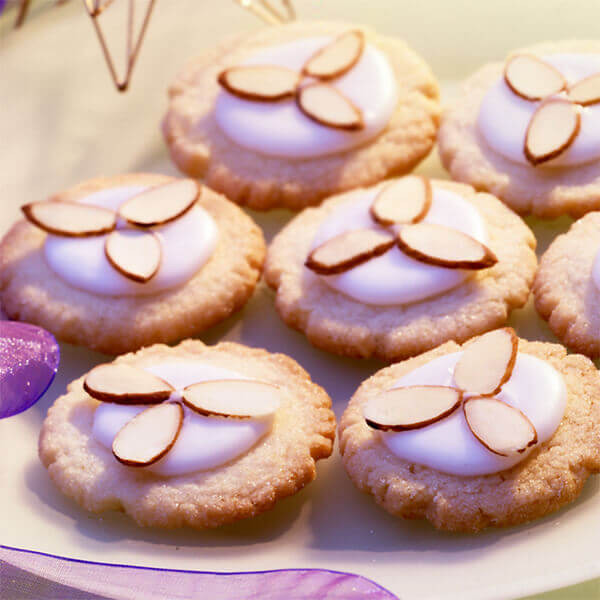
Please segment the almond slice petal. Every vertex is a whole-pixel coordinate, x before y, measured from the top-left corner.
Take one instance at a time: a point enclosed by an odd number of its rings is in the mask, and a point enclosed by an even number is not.
[[[322,275],[330,275],[342,273],[373,258],[383,254],[393,247],[395,241],[393,235],[387,232],[374,229],[361,229],[346,232],[330,239],[313,250],[306,259],[305,266],[315,272]]]
[[[314,83],[301,87],[296,96],[297,106],[310,119],[322,125],[332,128],[353,131],[363,129],[364,125],[362,113],[350,100],[334,87],[325,83]]]
[[[182,405],[177,402],[167,402],[148,408],[138,414],[119,430],[113,441],[112,448],[113,454],[118,461],[129,466],[141,467],[151,465],[167,454],[176,442],[183,423],[184,413]]]
[[[480,336],[466,346],[454,370],[454,379],[457,386],[466,393],[482,396],[497,394],[501,388],[510,378],[516,362],[518,347],[518,337],[512,328],[502,328],[487,333]]]
[[[162,379],[140,368],[124,364],[104,364],[92,369],[85,378],[83,388],[89,395],[98,400],[120,404],[153,404],[162,402],[168,399],[174,390],[171,385]]]
[[[161,244],[157,236],[150,232],[124,229],[112,232],[107,238],[105,244],[105,255],[112,266],[124,276],[139,283],[144,283],[152,279],[159,269],[162,258]]]
[[[475,239],[455,229],[435,224],[424,222],[405,226],[397,233],[397,243],[401,250],[410,257],[428,264],[449,268],[474,270],[488,268],[494,265],[498,260],[493,251]]]
[[[463,406],[465,418],[470,430],[478,441],[490,451],[501,456],[513,456],[524,452],[538,441],[536,429],[528,418],[519,410],[495,398],[489,397],[474,397],[466,400]]]
[[[597,73],[586,78],[580,80],[571,86],[568,91],[567,96],[571,101],[584,106],[595,104],[600,102],[600,73]]]
[[[192,208],[198,197],[199,193],[198,185],[192,179],[184,179],[171,182],[148,189],[132,197],[121,205],[118,212],[121,218],[139,227],[149,227],[166,224],[180,217]]]
[[[397,224],[406,224],[418,222],[424,218],[429,210],[432,200],[432,187],[430,182],[427,178],[416,175],[410,175],[401,178],[387,185],[379,192],[370,208],[370,214],[376,222],[385,226]]]
[[[384,392],[366,403],[363,410],[363,415],[368,425],[372,428],[385,431],[403,431],[425,427],[444,418],[453,412],[460,404],[462,397],[461,391],[451,387],[439,386],[409,386],[392,389]]]
[[[51,202],[46,201],[27,204],[21,207],[22,211],[27,219],[34,225],[51,234],[68,237],[79,237],[101,235],[112,231],[116,225],[116,214],[112,210],[82,203],[61,201]]]
[[[261,418],[273,415],[281,404],[282,393],[279,387],[269,383],[252,380],[216,380],[202,382],[185,387],[182,398],[185,405],[202,415],[239,418]]]
[[[566,88],[567,83],[564,77],[558,69],[536,56],[528,54],[519,54],[512,57],[507,61],[504,72],[504,77],[507,84],[514,93],[527,100],[533,101],[540,100],[557,93]]]
[[[227,68],[218,75],[218,82],[230,93],[247,100],[271,102],[294,96],[301,77],[298,72],[284,67],[267,65],[251,65]]]
[[[364,35],[362,31],[356,30],[344,33],[338,37],[329,44],[319,50],[308,59],[301,72],[305,75],[325,80],[328,80],[339,77],[348,71],[357,63],[361,56],[364,48]]]
[[[581,121],[578,106],[570,101],[562,99],[554,99],[541,104],[534,113],[527,129],[524,148],[524,152],[527,159],[534,166],[548,161],[560,155],[570,147],[579,133]]]

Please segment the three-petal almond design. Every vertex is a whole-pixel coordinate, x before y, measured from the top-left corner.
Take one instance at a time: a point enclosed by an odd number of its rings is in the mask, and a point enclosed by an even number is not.
[[[150,228],[171,223],[185,214],[193,207],[199,196],[199,188],[194,180],[186,179],[169,182],[147,189],[123,202],[117,211],[88,204],[60,200],[29,203],[21,207],[26,219],[39,228],[56,236],[71,237],[85,237],[106,235],[104,247],[105,255],[110,265],[121,274],[135,282],[142,283],[150,281],[158,272],[162,259],[162,249],[160,239]]]
[[[329,83],[348,72],[357,64],[364,50],[364,34],[358,30],[352,30],[344,33],[316,52],[309,58],[299,72],[284,67],[273,65],[243,65],[231,67],[221,72],[217,79],[220,85],[230,93],[242,99],[258,102],[273,102],[293,98],[301,112],[310,119],[324,126],[336,129],[351,131],[363,129],[364,123],[362,111],[338,89]],[[311,83],[303,84],[304,77],[313,78]]]
[[[536,429],[529,419],[520,411],[496,397],[511,376],[516,362],[518,347],[518,339],[513,329],[503,328],[484,334],[466,346],[454,369],[454,386],[420,385],[400,387],[387,390],[366,403],[362,412],[366,422],[372,429],[398,432],[426,427],[447,417],[462,407],[466,423],[476,440],[492,453],[502,456],[514,456],[522,453],[538,442]]]
[[[525,136],[524,151],[526,159],[534,166],[547,162],[561,155],[573,144],[579,133],[581,125],[581,107],[591,105],[600,102],[600,72],[569,85],[558,69],[536,56],[528,54],[516,54],[507,61],[504,71],[504,79],[511,91],[527,101],[542,101],[531,117]]]
[[[371,204],[369,212],[374,227],[347,231],[328,240],[311,251],[305,262],[306,267],[321,275],[337,275],[383,254],[395,246],[407,255],[426,264],[455,269],[477,270],[492,267],[498,260],[492,250],[474,238],[455,229],[440,225],[422,222],[427,215],[432,203],[432,185],[427,178],[415,175],[408,175],[392,182],[383,187]]]
[[[210,380],[192,384],[182,389],[176,389],[163,379],[143,369],[130,365],[114,363],[97,366],[89,372],[84,381],[83,388],[91,397],[103,402],[128,405],[141,405],[146,407],[123,426],[117,433],[113,441],[112,450],[116,459],[125,465],[142,467],[154,464],[169,452],[177,440],[185,419],[185,407],[205,417],[241,419],[263,419],[273,416],[281,404],[283,392],[277,385],[258,380],[232,379]]]

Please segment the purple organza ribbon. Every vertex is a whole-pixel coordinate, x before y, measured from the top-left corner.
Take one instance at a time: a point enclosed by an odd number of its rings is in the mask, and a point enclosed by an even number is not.
[[[36,575],[79,590],[119,600],[164,600],[191,599],[198,598],[214,600],[398,600],[396,596],[370,580],[358,575],[321,569],[294,569],[241,573],[221,573],[150,568],[121,565],[111,565],[63,558],[36,552],[0,546],[0,560]]]

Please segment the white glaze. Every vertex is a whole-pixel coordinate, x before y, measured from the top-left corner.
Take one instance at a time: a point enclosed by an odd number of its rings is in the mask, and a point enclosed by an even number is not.
[[[385,55],[367,42],[358,63],[346,74],[330,83],[344,93],[363,113],[365,129],[355,132],[347,132],[323,126],[306,117],[298,108],[293,98],[277,102],[255,102],[241,99],[221,89],[216,102],[215,119],[224,133],[237,144],[265,155],[293,158],[311,158],[347,150],[365,143],[377,136],[387,125],[397,105],[398,95],[395,75]],[[333,40],[333,35],[298,40],[266,48],[256,52],[242,64],[268,64],[286,67],[299,71],[312,54]],[[311,78],[305,78],[304,82],[315,81]]]
[[[425,428],[402,432],[387,432],[381,434],[386,445],[397,456],[408,461],[427,466],[442,472],[464,476],[473,476],[494,473],[507,469],[521,461],[528,455],[531,449],[515,457],[501,457],[491,452],[478,442],[467,426],[462,409],[459,408],[447,418]],[[561,375],[548,363],[531,355],[519,353],[511,378],[503,387],[497,398],[522,411],[530,420],[536,429],[540,444],[552,437],[563,416],[566,404],[566,389]],[[393,388],[414,385],[441,385],[454,386],[453,371],[462,351],[439,357],[409,373],[396,382]]]
[[[204,265],[213,253],[218,237],[218,229],[212,217],[201,207],[196,205],[181,217],[170,223],[152,228],[159,238],[162,246],[162,261],[158,272],[154,278],[143,284],[128,279],[111,266],[104,253],[105,235],[80,238],[69,238],[48,234],[44,247],[46,260],[51,269],[62,279],[74,287],[102,296],[132,296],[151,295],[184,284]],[[144,190],[147,186],[121,186],[96,192],[85,197],[80,202],[116,210],[127,199]]]
[[[481,104],[478,119],[478,128],[488,145],[496,152],[513,162],[525,165],[530,165],[526,159],[523,150],[526,132],[530,119],[540,102],[528,101],[511,92],[502,75],[486,94]],[[543,168],[561,166],[572,166],[586,163],[600,158],[600,104],[581,107],[581,124],[580,131],[571,147],[556,158],[535,168]],[[570,84],[600,71],[600,54],[553,54],[541,58],[558,69]],[[562,93],[556,96],[566,95]]]
[[[593,262],[592,271],[591,276],[592,274],[592,280],[597,290],[600,291],[600,246],[597,251]]]
[[[163,476],[176,476],[217,467],[238,457],[249,449],[271,429],[273,417],[262,419],[235,419],[203,416],[184,406],[184,422],[177,441],[167,455],[146,469]],[[197,382],[221,379],[249,379],[244,376],[230,370],[205,364],[198,361],[172,361],[150,366],[144,369],[169,382],[177,390]],[[100,403],[94,414],[93,437],[106,448],[111,449],[115,435],[135,415],[147,408],[147,406],[130,406],[107,403]]]
[[[396,305],[412,303],[437,295],[457,286],[470,274],[466,271],[429,265],[413,259],[394,246],[391,250],[339,275],[319,276],[328,286],[362,303],[376,305]],[[471,236],[483,243],[487,243],[487,235],[484,221],[475,207],[456,193],[434,186],[431,208],[423,221],[455,228]],[[333,212],[321,225],[313,241],[312,248],[346,231],[375,226],[368,210],[382,185],[371,188],[357,190],[349,195],[348,200],[336,208]]]

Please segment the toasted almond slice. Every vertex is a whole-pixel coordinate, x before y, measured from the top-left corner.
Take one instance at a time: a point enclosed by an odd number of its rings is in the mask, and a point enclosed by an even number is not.
[[[160,378],[140,368],[124,364],[104,364],[92,369],[85,378],[83,388],[89,395],[98,400],[120,404],[156,404],[168,399],[173,391],[172,386]]]
[[[507,84],[514,93],[527,100],[536,101],[557,93],[566,88],[567,83],[560,71],[553,66],[536,56],[528,54],[517,54],[507,61],[504,72],[504,77]]]
[[[268,65],[249,65],[228,68],[219,74],[218,81],[228,92],[247,100],[271,102],[291,97],[295,94],[300,78],[299,72],[284,67]]]
[[[296,96],[297,106],[307,117],[320,124],[332,128],[352,131],[364,128],[362,113],[350,100],[334,87],[325,83],[313,83],[300,88]]]
[[[205,381],[186,387],[183,391],[183,401],[185,405],[202,415],[239,418],[262,418],[274,414],[280,405],[282,394],[280,388],[275,385],[261,381],[249,380],[233,380],[221,380]]]
[[[493,251],[475,239],[455,229],[435,224],[423,222],[403,227],[397,234],[397,243],[401,250],[410,257],[428,264],[449,268],[474,270],[488,268],[496,264],[497,259]]]
[[[146,409],[137,415],[121,428],[113,440],[112,449],[115,458],[125,465],[139,467],[151,465],[167,454],[175,443],[182,427],[184,414],[182,405],[177,402],[167,402]]]
[[[375,429],[386,431],[403,431],[425,427],[444,418],[453,412],[460,404],[462,397],[461,391],[451,387],[439,386],[409,386],[392,389],[380,394],[366,403],[363,410],[363,415],[368,425]]]
[[[572,145],[580,130],[580,116],[578,106],[570,101],[558,98],[550,100],[540,105],[531,118],[526,134],[524,152],[527,159],[534,166],[548,161],[560,155]]]
[[[105,255],[112,266],[124,276],[139,283],[145,283],[154,277],[160,267],[162,256],[161,244],[157,236],[150,232],[124,229],[112,232],[107,238],[105,244]]]
[[[375,221],[383,225],[404,224],[415,223],[423,219],[431,206],[432,198],[432,189],[430,181],[426,178],[418,175],[408,175],[388,184],[379,192],[370,208],[370,214]]]
[[[466,346],[454,370],[454,378],[456,385],[466,393],[474,394],[482,396],[493,395],[499,392],[503,384],[510,379],[517,358],[518,342],[518,337],[512,328],[502,328],[483,334]]]
[[[33,224],[47,232],[58,236],[77,237],[100,235],[112,231],[116,225],[116,214],[111,210],[91,205],[74,202],[59,201],[53,202],[46,201],[27,204],[21,207],[26,218]]]
[[[199,191],[197,183],[190,179],[184,179],[171,182],[148,189],[132,197],[121,205],[118,212],[120,217],[139,227],[149,227],[166,224],[180,217],[192,208],[198,197]]]
[[[315,248],[308,256],[305,262],[306,267],[321,275],[330,275],[342,273],[366,261],[383,254],[393,247],[395,241],[393,236],[387,232],[374,229],[360,229],[346,232],[332,238]]]
[[[584,106],[595,104],[600,102],[600,73],[597,73],[586,78],[580,80],[571,86],[568,91],[567,96],[571,101]]]
[[[537,442],[537,432],[530,420],[519,410],[493,397],[471,397],[464,402],[463,408],[466,421],[473,435],[490,451],[501,456],[511,456],[522,453]]]
[[[329,44],[319,50],[308,59],[301,72],[305,75],[325,80],[333,79],[342,75],[348,71],[357,63],[361,56],[364,48],[364,35],[362,31],[356,30],[344,33],[338,37]]]

